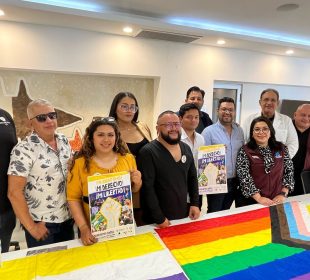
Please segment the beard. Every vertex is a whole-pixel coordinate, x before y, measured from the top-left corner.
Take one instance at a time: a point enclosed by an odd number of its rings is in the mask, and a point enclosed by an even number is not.
[[[167,134],[162,133],[164,132],[160,132],[160,134],[161,138],[169,144],[171,145],[175,145],[179,143],[181,138],[181,133],[182,132],[178,131],[178,137],[174,139],[170,137],[169,133]]]
[[[233,122],[233,118],[231,117],[226,117],[224,118],[223,116],[221,119],[220,117],[220,122],[226,124],[231,124]]]

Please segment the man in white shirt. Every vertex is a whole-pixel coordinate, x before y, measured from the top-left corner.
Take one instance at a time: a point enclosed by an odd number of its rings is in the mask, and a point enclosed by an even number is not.
[[[261,94],[260,98],[259,103],[261,107],[261,112],[250,115],[245,121],[242,127],[244,132],[245,140],[247,142],[249,138],[250,128],[253,119],[260,116],[263,116],[269,119],[272,123],[276,133],[276,140],[281,142],[288,147],[290,157],[293,158],[297,151],[299,146],[298,141],[298,137],[292,121],[288,116],[275,112],[279,104],[279,94],[277,90],[273,89],[265,89]]]
[[[181,124],[181,141],[189,145],[193,154],[194,160],[195,160],[195,164],[197,167],[198,149],[199,147],[204,145],[204,139],[200,134],[195,131],[199,123],[200,113],[199,109],[195,104],[191,103],[186,103],[180,107],[179,114],[179,116]]]
[[[196,168],[198,163],[198,148],[204,145],[204,138],[200,134],[195,131],[197,129],[200,119],[200,111],[196,104],[192,103],[186,103],[180,107],[179,113],[179,117],[181,124],[181,141],[185,143],[189,146],[191,150],[193,155]],[[199,199],[199,207],[201,210],[202,202],[202,197],[200,194]],[[188,199],[189,202],[189,196]]]

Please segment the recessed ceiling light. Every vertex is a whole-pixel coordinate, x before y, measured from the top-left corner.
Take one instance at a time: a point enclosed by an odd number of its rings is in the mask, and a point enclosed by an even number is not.
[[[290,50],[292,49],[286,51],[287,56],[288,55],[290,55],[294,54],[294,50]]]
[[[131,27],[127,26],[123,28],[123,31],[126,33],[132,33],[133,31],[133,29]]]
[[[277,10],[280,11],[291,11],[296,9],[300,7],[299,6],[298,4],[290,3],[289,4],[285,4],[278,7]]]
[[[226,44],[226,41],[222,39],[218,40],[217,43],[218,45],[222,45]]]
[[[5,15],[4,11],[0,9],[0,16],[4,16]]]

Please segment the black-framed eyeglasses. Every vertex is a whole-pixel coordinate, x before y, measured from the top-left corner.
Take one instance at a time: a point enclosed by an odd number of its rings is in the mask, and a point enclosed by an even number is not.
[[[57,113],[55,112],[50,112],[46,114],[40,114],[30,119],[31,120],[36,119],[37,121],[42,123],[46,121],[48,117],[51,120],[57,119]]]
[[[105,117],[95,116],[94,118],[93,116],[92,122],[99,121],[103,121],[109,123],[115,123],[115,118],[113,117]]]
[[[120,109],[124,112],[130,112],[135,113],[137,112],[139,108],[134,104],[130,105],[123,103],[124,104],[120,104]]]

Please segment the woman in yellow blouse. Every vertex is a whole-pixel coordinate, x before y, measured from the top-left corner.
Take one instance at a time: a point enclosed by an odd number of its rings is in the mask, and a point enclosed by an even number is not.
[[[92,175],[118,172],[123,171],[130,171],[132,192],[138,192],[142,186],[141,174],[137,169],[134,156],[128,153],[120,137],[120,134],[115,120],[111,117],[105,118],[96,118],[87,128],[83,140],[83,146],[74,160],[68,177],[67,190],[67,197],[70,209],[74,219],[80,231],[81,236],[81,240],[84,245],[91,245],[97,241],[95,237],[91,234],[90,225],[89,207],[88,202],[88,192],[87,177]]]

